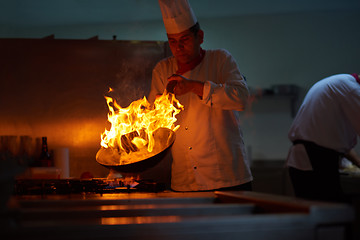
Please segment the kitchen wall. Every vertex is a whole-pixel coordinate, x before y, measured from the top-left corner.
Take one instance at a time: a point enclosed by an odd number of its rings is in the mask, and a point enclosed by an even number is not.
[[[61,40],[51,39],[0,39],[0,64],[3,68],[0,72],[0,135],[31,136],[35,145],[35,138],[48,137],[49,151],[64,147],[69,149],[70,167],[70,177],[80,177],[82,173],[89,172],[95,177],[104,177],[110,172],[95,161],[95,156],[100,147],[100,135],[111,126],[107,121],[108,108],[104,96],[113,97],[121,107],[126,107],[133,101],[147,96],[150,89],[151,76],[152,70],[157,61],[167,56],[167,43],[159,41],[138,41],[88,40]],[[40,152],[33,152],[34,157],[40,156]],[[4,143],[0,142],[1,151]],[[35,150],[41,150],[39,145]],[[114,90],[108,93],[109,88]]]
[[[282,97],[271,97],[255,98],[251,108],[244,114],[243,121],[245,139],[253,159],[284,159],[290,144],[287,139],[287,132],[292,120],[292,112],[300,103],[304,94],[312,84],[324,77],[333,74],[359,71],[360,65],[358,58],[360,51],[359,45],[360,39],[359,25],[360,19],[358,11],[339,11],[303,12],[288,14],[266,15],[253,15],[237,17],[227,17],[215,19],[199,19],[201,25],[205,32],[204,48],[227,48],[237,60],[241,70],[247,78],[249,86],[255,91],[269,89],[274,85],[281,84],[293,84],[300,87],[298,100],[293,105],[290,98]],[[20,29],[8,27],[0,32],[0,37],[16,37],[39,38],[54,34],[55,38],[76,39],[86,39],[97,35],[99,39],[112,39],[113,35],[122,40],[167,40],[162,21],[149,21],[118,24],[96,25],[70,25]]]
[[[226,17],[214,19],[199,19],[201,25],[205,32],[204,48],[227,48],[237,60],[241,71],[246,77],[249,85],[253,91],[262,93],[266,90],[271,90],[273,85],[286,84],[298,85],[299,93],[297,100],[284,96],[264,96],[258,95],[243,115],[243,129],[249,155],[253,161],[260,160],[285,160],[290,143],[287,139],[287,133],[293,118],[292,114],[297,108],[307,90],[317,81],[326,76],[338,73],[360,72],[360,50],[359,46],[360,38],[359,26],[360,18],[358,11],[339,11],[303,12],[288,14],[258,15],[252,15],[236,17]],[[112,39],[114,34],[120,40],[167,40],[162,21],[148,21],[117,24],[95,25],[62,25],[43,27],[34,27],[20,28],[4,26],[0,32],[0,37],[31,38],[40,38],[54,34],[56,39],[86,39],[96,36],[100,39]]]

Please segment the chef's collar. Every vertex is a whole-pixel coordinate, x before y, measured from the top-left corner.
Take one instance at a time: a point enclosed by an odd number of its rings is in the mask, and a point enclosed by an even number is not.
[[[355,78],[358,83],[360,84],[360,81],[359,74],[355,73],[351,73],[353,74],[349,74],[351,75]]]
[[[198,57],[197,57],[189,63],[186,63],[182,64],[178,62],[177,61],[178,69],[178,71],[177,69],[176,74],[182,75],[187,72],[195,68],[203,59],[205,55],[205,49],[204,51],[201,47],[200,49],[200,53]]]

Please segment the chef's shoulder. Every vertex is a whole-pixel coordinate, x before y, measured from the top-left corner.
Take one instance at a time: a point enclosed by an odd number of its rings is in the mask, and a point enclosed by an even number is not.
[[[220,58],[231,58],[232,56],[230,52],[228,50],[224,49],[213,49],[209,50],[206,50],[206,53],[208,56]]]
[[[161,70],[170,69],[176,69],[176,61],[174,57],[172,56],[168,56],[170,57],[167,57],[163,59],[156,63],[155,67],[153,68],[159,71]]]
[[[237,65],[235,58],[232,55],[228,50],[224,49],[214,49],[210,50],[207,50],[206,53],[208,61],[212,62],[218,66],[222,66],[230,64],[231,65]]]

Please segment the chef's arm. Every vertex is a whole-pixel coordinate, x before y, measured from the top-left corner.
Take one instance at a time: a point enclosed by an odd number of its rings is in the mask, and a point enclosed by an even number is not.
[[[244,80],[241,75],[240,80],[230,81],[225,84],[217,84],[209,81],[203,82],[191,79],[188,79],[180,75],[174,74],[168,78],[168,84],[166,88],[169,92],[175,93],[175,95],[182,95],[190,92],[194,93],[200,97],[207,105],[212,106],[214,102],[216,106],[221,107],[225,110],[237,110],[241,111],[244,110],[247,101],[248,95],[248,89]]]
[[[175,95],[182,95],[191,92],[197,95],[198,95],[201,99],[203,95],[204,83],[200,81],[185,78],[184,76],[175,74],[168,78],[168,82],[167,89],[170,92],[175,93]]]
[[[166,86],[167,82],[164,82],[163,77],[161,73],[158,68],[159,68],[158,65],[153,69],[152,76],[151,87],[150,92],[148,96],[148,101],[152,104],[154,103],[155,99],[162,95],[164,91],[164,86]]]
[[[190,91],[194,93],[200,97],[201,99],[203,95],[204,83],[199,81],[191,80],[189,82],[189,88],[191,89]]]
[[[354,149],[351,149],[349,152],[344,154],[345,157],[355,165],[360,168],[360,157],[356,152]]]

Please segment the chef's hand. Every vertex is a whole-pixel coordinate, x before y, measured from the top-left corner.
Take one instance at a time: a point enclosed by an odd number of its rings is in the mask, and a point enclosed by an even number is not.
[[[360,157],[354,149],[351,149],[349,152],[344,154],[345,157],[349,160],[355,165],[359,168],[360,168]]]
[[[168,79],[167,91],[170,92],[174,93],[176,95],[181,95],[185,94],[189,92],[192,92],[196,94],[201,98],[203,94],[203,90],[204,84],[205,83],[185,78],[181,75],[173,74],[175,75],[170,76]]]

